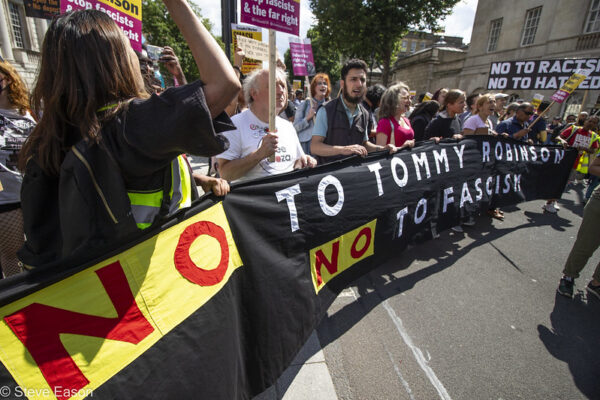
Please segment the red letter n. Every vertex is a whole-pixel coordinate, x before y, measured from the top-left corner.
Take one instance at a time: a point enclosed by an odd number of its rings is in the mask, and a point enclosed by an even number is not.
[[[315,255],[316,259],[316,267],[315,265],[317,280],[317,284],[320,285],[322,284],[321,268],[323,264],[331,275],[337,272],[338,268],[339,241],[335,241],[332,246],[332,250],[331,261],[327,259],[322,250],[318,250]]]
[[[64,333],[98,337],[137,344],[154,330],[138,308],[121,265],[118,261],[95,271],[119,316],[115,318],[102,317],[70,311],[37,303],[33,303],[11,315],[4,318],[8,325],[29,351],[52,390],[57,387],[61,387],[60,391],[56,392],[58,398],[68,398],[90,382],[83,374],[64,347],[60,339],[60,334]]]

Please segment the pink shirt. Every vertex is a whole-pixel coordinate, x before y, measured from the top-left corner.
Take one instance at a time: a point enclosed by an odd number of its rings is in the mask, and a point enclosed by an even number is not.
[[[395,142],[395,146],[400,147],[405,141],[414,139],[414,132],[412,128],[408,119],[404,117],[402,117],[405,123],[409,128],[402,127],[394,117],[389,117],[387,118],[383,118],[378,122],[377,129],[377,133],[382,133],[387,136],[386,143],[387,144],[391,143],[390,139],[392,130],[392,126],[391,123],[393,123]]]

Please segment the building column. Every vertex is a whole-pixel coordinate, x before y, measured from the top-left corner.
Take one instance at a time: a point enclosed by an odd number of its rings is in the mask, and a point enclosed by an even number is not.
[[[6,16],[5,11],[6,1],[3,0],[0,4],[0,39],[2,42],[2,56],[7,60],[14,60],[8,27],[10,24],[10,20]]]
[[[36,31],[37,39],[37,46],[36,50],[41,52],[43,40],[48,26],[45,19],[35,18],[34,17],[34,22]]]

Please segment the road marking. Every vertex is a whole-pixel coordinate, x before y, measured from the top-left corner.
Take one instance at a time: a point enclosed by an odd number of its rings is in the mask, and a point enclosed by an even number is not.
[[[416,347],[404,327],[401,319],[396,314],[394,310],[390,306],[387,299],[382,303],[396,327],[405,344],[410,348],[417,362],[428,378],[438,393],[440,399],[447,400],[452,400],[442,383],[429,365],[422,352],[418,347]]]
[[[385,351],[387,352],[389,358],[392,363],[395,370],[400,380],[411,400],[415,400],[411,389],[408,383],[404,378],[399,368],[395,362],[392,355],[384,344]]]

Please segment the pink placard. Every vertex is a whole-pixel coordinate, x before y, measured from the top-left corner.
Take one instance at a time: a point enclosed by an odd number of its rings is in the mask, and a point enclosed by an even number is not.
[[[559,90],[552,95],[551,99],[557,103],[561,103],[565,101],[564,100],[568,98],[570,94],[568,92],[559,89]]]
[[[314,76],[316,72],[310,39],[299,40],[299,39],[290,38],[290,53],[292,62],[293,72],[294,76]]]
[[[298,36],[299,32],[300,6],[300,0],[241,0],[241,22]]]
[[[142,36],[141,5],[137,8],[136,2],[129,3],[130,11],[139,13],[140,19],[133,17],[122,10],[117,9],[97,0],[60,0],[60,8],[61,14],[69,11],[85,9],[93,9],[101,11],[105,13],[112,18],[115,23],[121,28],[125,35],[130,41],[132,48],[138,51],[142,51]]]

